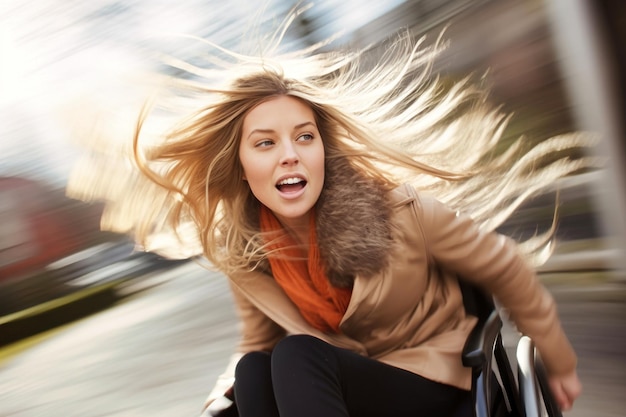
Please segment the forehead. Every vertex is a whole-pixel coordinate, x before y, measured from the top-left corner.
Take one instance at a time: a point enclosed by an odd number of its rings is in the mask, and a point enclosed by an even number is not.
[[[281,96],[273,97],[259,104],[250,110],[248,114],[244,117],[243,131],[255,129],[272,129],[278,125],[296,125],[307,121],[314,122],[314,113],[310,105],[299,99],[292,96],[282,95]]]

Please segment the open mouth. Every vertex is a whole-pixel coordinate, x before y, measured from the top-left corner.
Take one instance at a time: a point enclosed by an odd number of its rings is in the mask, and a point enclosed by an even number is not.
[[[279,191],[287,193],[299,191],[305,187],[307,183],[307,181],[301,178],[295,177],[290,177],[292,178],[287,178],[280,181],[276,186]]]

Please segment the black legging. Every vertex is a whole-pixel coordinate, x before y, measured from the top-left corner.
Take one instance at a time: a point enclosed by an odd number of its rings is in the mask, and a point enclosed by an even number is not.
[[[254,352],[246,354],[238,363],[235,374],[235,401],[241,417],[375,417],[391,416],[398,417],[409,416],[448,417],[459,414],[461,408],[471,414],[471,396],[470,392],[451,386],[431,381],[412,373],[331,345],[312,336],[297,335],[287,337],[277,344],[272,353]]]

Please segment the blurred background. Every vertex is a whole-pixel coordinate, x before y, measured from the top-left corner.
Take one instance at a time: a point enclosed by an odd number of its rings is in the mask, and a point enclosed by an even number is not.
[[[44,0],[34,1],[3,0],[0,11],[0,416],[169,416],[196,415],[216,376],[221,372],[236,341],[237,327],[225,279],[190,261],[168,259],[139,249],[123,234],[99,230],[105,200],[66,194],[69,181],[80,181],[80,164],[103,163],[97,156],[128,146],[140,105],[151,93],[140,80],[148,73],[175,75],[173,68],[158,63],[157,54],[175,54],[178,58],[194,60],[207,45],[175,34],[193,35],[230,48],[244,48],[259,33],[273,29],[298,2],[289,0],[251,1]],[[557,299],[565,327],[580,355],[580,370],[586,390],[571,415],[621,416],[626,406],[623,393],[626,383],[626,346],[624,317],[626,296],[625,151],[624,115],[626,48],[626,3],[607,0],[536,0],[514,1],[482,0],[319,0],[293,23],[285,38],[286,49],[310,46],[342,31],[336,45],[359,47],[380,42],[404,27],[433,43],[444,28],[450,45],[437,62],[435,72],[457,80],[471,73],[484,76],[493,101],[514,114],[504,140],[524,135],[532,142],[575,130],[596,131],[602,139],[592,155],[606,158],[605,168],[568,178],[526,204],[500,231],[514,235],[550,221],[557,189],[561,206],[556,253],[539,272]],[[125,166],[104,165],[106,175],[119,176]]]

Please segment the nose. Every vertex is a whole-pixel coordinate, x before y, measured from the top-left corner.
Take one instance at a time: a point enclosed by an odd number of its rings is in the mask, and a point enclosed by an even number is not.
[[[283,145],[282,148],[282,152],[280,162],[281,165],[287,166],[297,164],[299,161],[299,157],[294,143],[290,140],[282,141]]]

